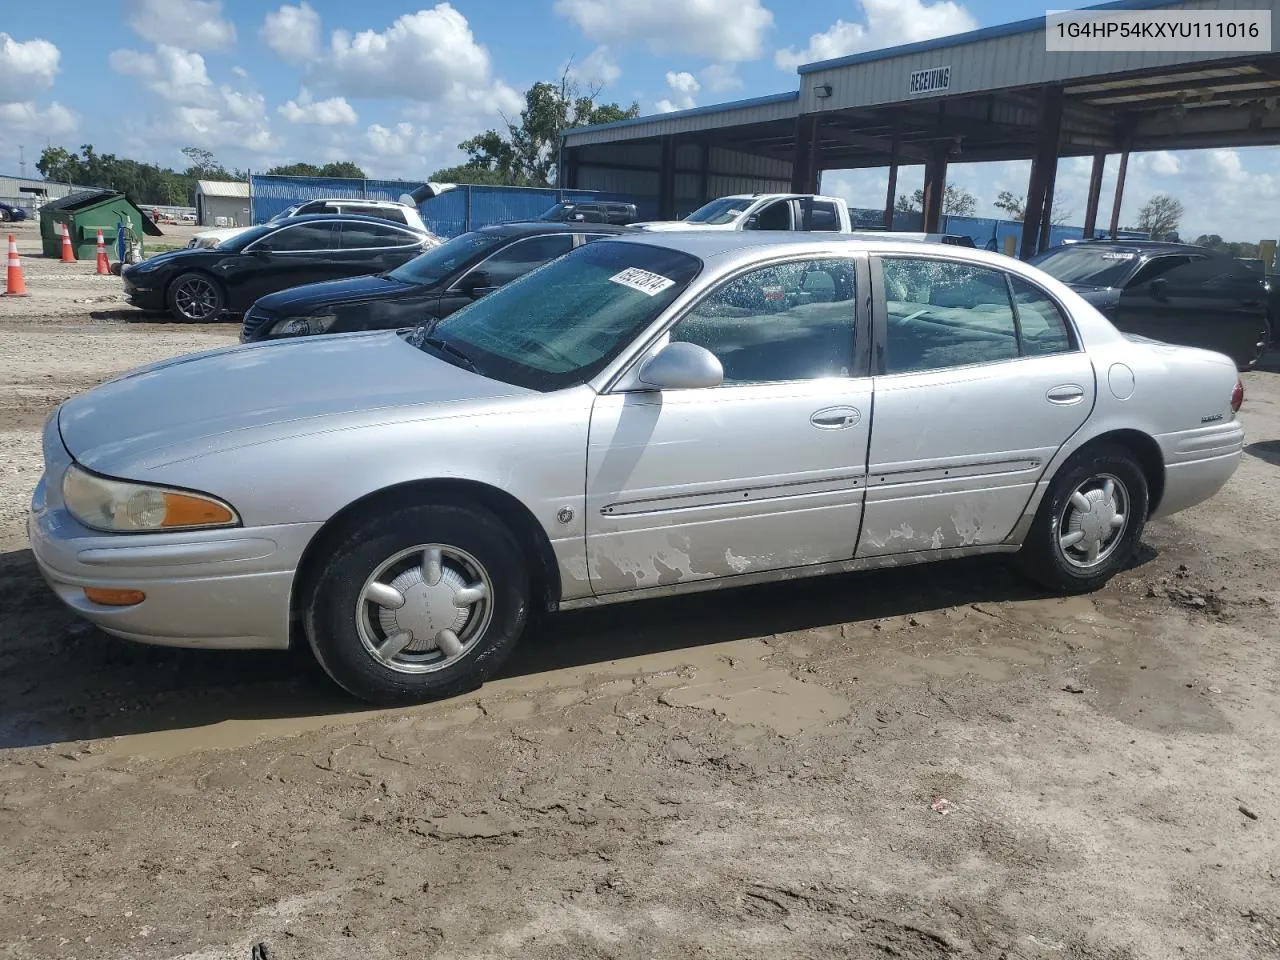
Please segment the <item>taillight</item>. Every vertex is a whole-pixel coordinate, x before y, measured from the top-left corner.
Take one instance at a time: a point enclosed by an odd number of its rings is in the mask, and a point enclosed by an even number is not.
[[[1238,413],[1244,401],[1244,389],[1242,381],[1238,379],[1231,395],[1230,406],[1233,413]]]

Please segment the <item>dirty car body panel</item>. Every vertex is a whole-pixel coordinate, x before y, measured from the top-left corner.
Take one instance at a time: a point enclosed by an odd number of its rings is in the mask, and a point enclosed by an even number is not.
[[[1151,514],[1160,517],[1207,499],[1228,480],[1239,461],[1244,434],[1230,405],[1237,372],[1227,356],[1123,336],[1073,290],[1024,264],[981,251],[912,242],[706,232],[652,233],[590,243],[441,321],[437,331],[469,331],[470,340],[434,344],[426,331],[354,333],[231,347],[144,367],[64,403],[45,426],[45,471],[32,503],[28,530],[41,571],[65,603],[109,632],[147,642],[210,647],[285,647],[299,604],[299,570],[330,545],[329,533],[378,497],[430,503],[441,492],[507,505],[505,516],[547,565],[540,603],[555,609],[830,572],[1020,549],[1052,478],[1075,453],[1102,437],[1154,449]],[[237,523],[220,529],[107,533],[87,527],[62,500],[63,477],[73,468],[101,477],[207,494],[234,508]],[[679,343],[714,354],[724,374],[718,385],[656,389],[643,380],[646,364]],[[85,598],[83,587],[141,590],[147,598],[134,606],[106,607]],[[592,283],[541,290],[560,271],[582,270]],[[507,338],[528,336],[518,356],[502,354]],[[519,312],[519,326],[498,328],[504,311]]]

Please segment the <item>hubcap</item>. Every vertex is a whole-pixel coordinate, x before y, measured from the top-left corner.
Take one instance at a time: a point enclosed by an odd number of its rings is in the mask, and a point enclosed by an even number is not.
[[[216,292],[210,283],[197,279],[192,279],[183,284],[176,292],[175,298],[179,311],[184,317],[194,320],[204,320],[212,314],[217,300]]]
[[[443,669],[465,656],[484,633],[492,617],[492,584],[486,571],[473,556],[453,546],[426,543],[400,552],[382,563],[366,581],[355,607],[357,630],[365,649],[383,666],[401,673],[426,673]]]
[[[1100,474],[1079,485],[1069,498],[1060,517],[1058,543],[1061,556],[1070,565],[1079,569],[1091,569],[1105,562],[1117,548],[1128,526],[1129,500],[1125,486],[1118,478],[1108,474]]]

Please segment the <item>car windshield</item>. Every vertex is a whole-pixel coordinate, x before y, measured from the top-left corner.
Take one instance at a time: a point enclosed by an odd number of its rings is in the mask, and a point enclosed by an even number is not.
[[[430,351],[435,345],[443,355],[462,356],[485,376],[543,392],[583,384],[602,370],[689,285],[701,270],[701,261],[688,254],[660,247],[627,242],[601,241],[582,246],[431,325],[422,325],[410,335],[410,342]]]
[[[1031,259],[1030,263],[1064,283],[1083,286],[1112,287],[1121,285],[1140,260],[1140,252],[1132,248],[1102,248],[1073,245],[1047,251]]]
[[[295,204],[287,208],[268,220],[267,223],[278,223],[293,216],[302,204]]]
[[[471,259],[494,249],[511,237],[498,232],[475,231],[460,235],[391,271],[387,275],[397,281],[409,284],[434,284],[449,277]]]
[[[277,228],[277,224],[270,221],[268,223],[250,227],[230,237],[223,239],[216,244],[220,250],[227,250],[236,251],[241,250],[250,243],[257,239],[270,233]]]
[[[567,216],[575,207],[574,203],[562,202],[554,205],[537,218],[540,221],[563,221]]]
[[[741,215],[751,204],[750,199],[728,197],[714,200],[701,207],[685,218],[686,222],[720,225],[731,223]]]

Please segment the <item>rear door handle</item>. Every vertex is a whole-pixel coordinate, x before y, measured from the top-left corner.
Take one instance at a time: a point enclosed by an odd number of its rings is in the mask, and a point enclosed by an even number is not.
[[[820,410],[814,413],[810,419],[811,424],[821,429],[841,429],[855,425],[860,422],[861,417],[860,412],[857,408],[841,406]]]
[[[1083,387],[1073,384],[1066,384],[1052,387],[1046,394],[1046,399],[1051,403],[1061,405],[1069,405],[1077,403],[1083,400],[1085,396],[1085,391]]]

